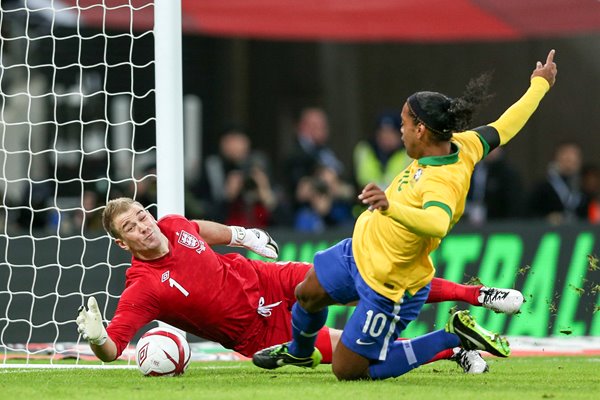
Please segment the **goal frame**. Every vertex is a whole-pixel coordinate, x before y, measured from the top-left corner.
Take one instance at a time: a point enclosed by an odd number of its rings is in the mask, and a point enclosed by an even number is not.
[[[182,75],[182,33],[181,0],[155,0],[154,16],[155,20],[154,34],[155,44],[155,74],[156,106],[155,112],[156,120],[157,172],[157,213],[159,217],[169,214],[184,214],[184,163],[183,106]]]
[[[154,40],[155,116],[156,160],[156,209],[158,218],[168,214],[184,214],[185,194],[184,184],[185,176],[182,71],[182,31],[181,0],[154,0],[154,26],[153,30]],[[32,363],[28,355],[25,363],[7,363],[5,357],[0,364],[1,368],[135,368],[135,358],[128,357],[128,366],[103,364],[96,366],[81,364],[78,356],[76,364],[71,365],[57,364],[53,356],[59,352],[54,347],[54,353],[47,363],[41,364]],[[133,7],[133,1],[128,4]],[[7,243],[11,237],[6,237]]]

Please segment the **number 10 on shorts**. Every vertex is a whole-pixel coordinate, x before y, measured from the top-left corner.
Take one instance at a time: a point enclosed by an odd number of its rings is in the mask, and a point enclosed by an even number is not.
[[[373,310],[368,310],[366,313],[366,320],[362,329],[362,333],[367,334],[374,338],[378,337],[382,334],[385,327],[386,321],[386,315],[383,313],[379,313],[375,314]]]

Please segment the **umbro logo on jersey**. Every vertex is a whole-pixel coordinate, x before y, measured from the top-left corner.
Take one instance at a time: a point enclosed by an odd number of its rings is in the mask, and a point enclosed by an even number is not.
[[[168,270],[164,272],[161,277],[161,283],[162,283],[168,280],[170,276],[170,272]]]
[[[371,345],[375,343],[374,341],[370,341],[366,342],[362,341],[360,338],[356,340],[356,344],[361,345]]]

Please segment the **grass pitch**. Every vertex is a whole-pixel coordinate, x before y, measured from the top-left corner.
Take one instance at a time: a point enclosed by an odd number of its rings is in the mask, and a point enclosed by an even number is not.
[[[332,374],[329,366],[321,366],[314,371],[288,367],[273,371],[260,370],[247,362],[193,362],[182,377],[145,378],[135,369],[124,370],[112,369],[0,369],[0,397],[7,399],[86,399],[145,399],[173,400],[178,399],[233,399],[237,400],[282,399],[359,399],[364,400],[403,399],[484,400],[503,399],[595,399],[600,391],[600,357],[533,357],[502,360],[488,357],[491,372],[483,375],[466,375],[453,362],[443,361],[424,366],[399,378],[382,381],[338,382]]]

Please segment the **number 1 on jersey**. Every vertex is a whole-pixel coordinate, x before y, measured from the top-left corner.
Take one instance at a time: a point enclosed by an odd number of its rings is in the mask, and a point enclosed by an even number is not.
[[[178,289],[185,297],[187,297],[189,296],[189,292],[184,288],[176,281],[173,278],[169,278],[169,283],[170,287],[174,287]]]

